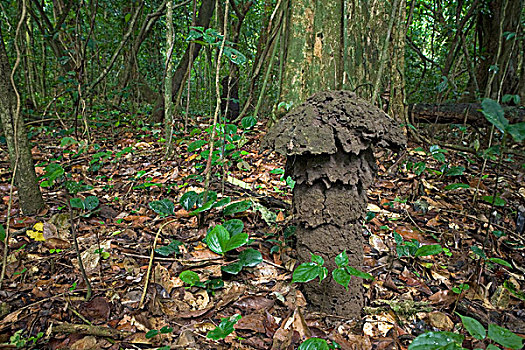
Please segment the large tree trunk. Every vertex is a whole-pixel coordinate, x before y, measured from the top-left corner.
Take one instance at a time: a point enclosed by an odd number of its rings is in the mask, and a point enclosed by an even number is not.
[[[480,50],[481,56],[477,71],[477,80],[482,93],[486,97],[497,99],[506,94],[517,94],[519,85],[518,64],[520,48],[516,41],[520,30],[520,18],[523,8],[523,0],[495,0],[487,2],[488,11],[481,11],[478,20],[477,27],[480,45]],[[507,37],[504,33],[515,33],[514,36]]]
[[[190,60],[190,44],[188,48],[177,66],[173,77],[172,86],[172,98],[178,97],[179,90],[183,88],[183,85],[186,78],[187,67],[188,67]],[[201,27],[208,28],[212,16],[215,8],[215,0],[203,0],[199,9],[199,14],[197,18],[196,25]],[[154,106],[152,117],[155,122],[162,122],[164,119],[164,96],[160,93]],[[192,63],[198,56],[202,45],[196,43],[194,46],[191,59]],[[178,101],[175,101],[175,105],[178,106]]]
[[[10,80],[11,71],[3,40],[2,34],[0,29],[0,117],[2,124],[4,133],[7,143],[11,166],[15,174],[16,185],[18,189],[19,201],[20,206],[24,214],[28,215],[37,213],[45,205],[40,191],[36,176],[29,143],[25,129],[21,113],[17,112],[15,91]]]

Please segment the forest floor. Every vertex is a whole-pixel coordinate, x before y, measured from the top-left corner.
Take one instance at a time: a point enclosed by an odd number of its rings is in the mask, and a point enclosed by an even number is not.
[[[204,131],[176,142],[173,160],[164,161],[160,127],[122,128],[113,130],[103,126],[93,129],[94,142],[87,146],[46,126],[32,137],[37,174],[45,181],[42,191],[49,208],[37,218],[21,215],[15,195],[10,213],[8,262],[0,296],[0,348],[77,349],[294,349],[307,337],[320,337],[345,349],[405,349],[416,336],[426,331],[451,331],[465,335],[464,348],[485,348],[492,341],[475,339],[463,328],[459,314],[477,319],[485,328],[494,323],[522,336],[525,332],[524,236],[517,234],[517,217],[525,221],[518,208],[525,203],[524,159],[507,154],[498,169],[498,156],[490,158],[482,173],[483,159],[474,155],[411,143],[399,156],[377,149],[379,174],[369,193],[369,211],[364,226],[365,270],[374,276],[374,281],[365,281],[366,305],[361,320],[349,320],[312,311],[302,293],[300,284],[290,282],[296,259],[293,244],[291,209],[291,181],[283,178],[284,158],[259,150],[264,128],[259,124],[251,132],[232,131],[230,136],[242,136],[233,144],[225,177],[221,166],[213,167],[212,189],[218,193],[217,201],[227,198],[235,205],[201,208],[203,215],[191,215],[197,197],[188,195],[181,205],[179,201],[184,192],[202,193],[205,161],[200,153],[208,136]],[[209,230],[231,218],[240,219],[249,238],[248,244],[223,255],[211,251],[203,241]],[[0,217],[8,217],[10,182],[7,154],[3,145],[0,151]],[[221,268],[232,263],[247,246],[260,252],[263,260],[256,267],[244,267],[237,275],[221,272]],[[83,261],[94,291],[90,301],[85,301],[86,287],[71,239],[71,213]],[[438,243],[444,250],[436,255],[418,256],[418,246]],[[460,142],[470,134],[446,127],[447,143]],[[75,193],[73,211],[68,210],[65,186]],[[237,314],[242,316],[230,331],[227,318]],[[496,182],[499,194],[493,206],[490,202]],[[179,277],[184,270],[198,274],[186,274],[185,284]]]

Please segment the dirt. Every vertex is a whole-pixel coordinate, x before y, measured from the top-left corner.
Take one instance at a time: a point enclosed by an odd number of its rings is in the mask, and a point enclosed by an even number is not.
[[[364,294],[361,280],[353,277],[348,292],[332,280],[331,273],[336,267],[334,258],[345,249],[349,257],[350,266],[362,269],[363,261],[362,221],[366,212],[367,203],[366,190],[373,182],[376,166],[372,150],[373,146],[398,149],[404,146],[406,139],[398,123],[374,106],[346,91],[329,91],[317,93],[280,120],[268,133],[263,145],[287,156],[287,171],[296,181],[294,192],[294,217],[297,227],[297,249],[300,262],[310,261],[312,253],[323,257],[330,273],[325,281],[320,284],[318,279],[304,285],[304,290],[311,306],[325,313],[351,318],[358,318],[364,305]]]

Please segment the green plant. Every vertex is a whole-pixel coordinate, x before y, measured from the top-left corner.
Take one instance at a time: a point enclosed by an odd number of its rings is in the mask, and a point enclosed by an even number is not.
[[[311,262],[303,263],[298,266],[294,271],[292,277],[292,283],[297,282],[301,283],[305,283],[314,280],[315,278],[319,278],[320,282],[325,279],[328,273],[328,269],[324,265],[324,259],[320,256],[311,253]]]
[[[299,345],[298,350],[321,350],[340,349],[340,345],[338,343],[334,342],[333,342],[329,344],[326,340],[319,338],[317,338],[313,337],[306,340]]]
[[[361,277],[359,278],[374,280],[373,276],[368,273],[363,272],[353,267],[349,266],[349,259],[346,250],[336,256],[335,261],[337,268],[332,271],[332,275],[335,281],[340,284],[348,290],[348,285],[350,281],[352,276]]]
[[[27,346],[29,342],[32,342],[32,345],[35,345],[38,340],[43,337],[44,333],[43,332],[39,332],[36,336],[33,336],[26,338],[23,335],[24,329],[21,329],[17,331],[10,337],[10,343],[8,344],[14,345],[18,348],[22,348]]]
[[[262,254],[258,251],[252,248],[248,248],[243,251],[239,254],[238,261],[222,267],[221,268],[222,271],[227,273],[236,275],[245,267],[252,267],[256,266],[262,262]]]
[[[53,163],[51,163],[44,168],[45,174],[43,178],[45,179],[40,184],[41,187],[47,187],[45,188],[51,187],[56,183],[54,182],[60,179],[64,176],[64,171],[63,167],[59,164]]]
[[[217,193],[214,191],[204,191],[200,193],[196,193],[195,191],[188,191],[182,195],[179,201],[181,205],[186,211],[190,212],[190,215],[195,215],[202,212],[215,208],[221,207],[230,203],[232,198],[228,197],[225,197],[218,201],[217,200]]]
[[[452,288],[452,291],[457,294],[461,294],[463,291],[467,291],[470,287],[468,284],[462,283],[461,284],[457,286]]]
[[[485,340],[486,338],[506,348],[515,349],[521,349],[523,346],[523,339],[506,328],[493,324],[488,324],[488,332],[480,322],[473,318],[458,314],[461,319],[463,325],[470,335],[479,340]],[[465,336],[455,333],[443,331],[437,332],[430,332],[422,334],[415,338],[409,346],[408,350],[437,350],[441,349],[454,350],[465,350],[462,345]],[[500,348],[492,344],[488,344],[487,349],[492,350]]]
[[[241,319],[241,315],[236,314],[230,317],[221,318],[221,322],[216,328],[212,330],[207,333],[207,337],[214,340],[218,340],[226,338],[230,334],[234,331],[234,325]]]
[[[180,273],[179,278],[185,283],[189,285],[189,287],[193,287],[204,288],[209,294],[213,294],[215,290],[219,289],[224,287],[224,281],[221,279],[213,279],[202,282],[199,277],[198,274],[191,270],[187,270]]]
[[[493,257],[489,258],[485,253],[484,250],[476,246],[471,246],[470,248],[472,252],[484,262],[487,266],[490,269],[494,267],[493,263],[498,264],[504,266],[508,268],[512,268],[511,264],[508,262],[502,259]]]
[[[179,247],[184,244],[183,243],[177,240],[173,240],[166,246],[162,246],[155,249],[155,252],[161,255],[166,257],[172,254],[176,255],[180,254],[180,250]]]
[[[237,219],[234,219],[227,221],[222,225],[217,225],[209,231],[206,237],[206,242],[209,248],[215,253],[223,255],[227,252],[242,246],[248,243],[248,234],[242,232],[244,225],[242,221]]]
[[[84,199],[76,197],[70,199],[70,203],[72,208],[75,208],[89,212],[91,212],[96,209],[99,205],[99,199],[95,196],[89,196]],[[92,213],[88,213],[86,215],[88,216]]]
[[[409,257],[416,258],[422,256],[436,255],[443,252],[443,248],[440,244],[426,245],[420,245],[419,241],[413,239],[410,241],[405,241],[398,233],[394,231],[394,237],[396,244],[396,252],[399,257]]]

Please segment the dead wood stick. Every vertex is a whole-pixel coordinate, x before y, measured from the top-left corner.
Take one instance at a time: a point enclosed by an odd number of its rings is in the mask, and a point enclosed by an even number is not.
[[[62,323],[53,326],[51,330],[54,334],[55,333],[82,334],[95,336],[116,338],[118,339],[127,337],[133,334],[133,332],[121,331],[104,326],[89,325],[85,324],[80,324]]]

